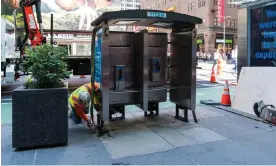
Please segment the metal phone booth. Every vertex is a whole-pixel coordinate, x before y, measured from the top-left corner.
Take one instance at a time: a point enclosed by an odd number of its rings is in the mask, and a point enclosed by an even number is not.
[[[192,111],[194,120],[197,122],[195,111],[196,99],[196,34],[195,25],[203,23],[200,18],[178,13],[154,10],[123,10],[125,11],[105,12],[90,24],[94,27],[92,34],[91,69],[91,82],[100,85],[100,89],[92,92],[91,99],[91,111],[94,107],[97,111],[97,123],[98,127],[103,127],[105,121],[110,121],[116,119],[112,115],[119,112],[122,116],[118,119],[125,119],[125,105],[136,105],[145,112],[145,116],[152,115],[158,115],[159,111],[159,102],[163,102],[167,101],[167,91],[169,88],[170,97],[170,101],[176,104],[176,118],[184,121],[188,121],[188,109]],[[130,32],[120,31],[122,32],[109,31],[109,26],[139,26],[172,29],[169,42],[167,33],[149,33],[146,29],[139,32]],[[166,81],[167,63],[167,47],[169,43],[171,46],[171,59],[170,66],[171,70],[170,77],[170,84],[168,85]],[[184,115],[182,118],[179,113],[180,109],[184,111]],[[94,96],[98,102],[94,103]]]

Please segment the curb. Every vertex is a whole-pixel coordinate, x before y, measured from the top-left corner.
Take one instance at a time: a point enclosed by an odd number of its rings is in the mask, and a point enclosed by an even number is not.
[[[268,122],[261,119],[256,116],[252,115],[248,113],[243,112],[238,110],[233,109],[230,107],[231,108],[224,106],[220,105],[218,106],[212,105],[211,107],[215,108],[228,112],[244,117],[250,119],[260,122],[267,124],[271,126],[272,126],[276,127],[276,125]]]

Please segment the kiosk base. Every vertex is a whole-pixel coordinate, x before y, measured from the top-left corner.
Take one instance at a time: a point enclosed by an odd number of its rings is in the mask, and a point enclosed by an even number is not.
[[[188,109],[184,107],[180,106],[176,104],[176,113],[175,118],[184,122],[189,122],[188,117]],[[194,120],[197,124],[198,120],[199,119],[197,119],[195,111],[192,111]],[[180,116],[179,113],[180,109],[184,111],[184,117]]]
[[[152,115],[158,116],[159,114],[159,103],[157,102],[155,103],[148,103],[148,111],[146,111],[144,112],[144,116],[154,116]]]
[[[110,107],[109,112],[109,120],[112,121],[121,120],[125,119],[125,107],[124,105],[122,106],[116,106]],[[114,114],[117,114],[118,113],[122,115],[119,117],[115,116],[117,117],[113,117]]]

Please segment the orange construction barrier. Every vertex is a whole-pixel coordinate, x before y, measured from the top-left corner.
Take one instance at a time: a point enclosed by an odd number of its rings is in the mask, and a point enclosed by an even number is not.
[[[220,75],[220,73],[222,69],[222,59],[220,58],[218,59],[217,70],[217,75]]]
[[[212,68],[212,71],[210,79],[210,83],[217,83],[215,75],[214,68]]]
[[[221,99],[221,105],[227,106],[231,106],[231,100],[229,87],[228,82],[228,80],[225,81],[224,92]]]
[[[86,76],[84,75],[80,75],[80,78],[86,78]]]

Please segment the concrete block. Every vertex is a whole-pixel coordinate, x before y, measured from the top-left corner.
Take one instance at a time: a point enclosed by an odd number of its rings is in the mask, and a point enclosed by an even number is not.
[[[67,88],[41,89],[26,89],[22,86],[13,91],[12,98],[13,101],[12,106],[12,148],[26,148],[38,146],[42,146],[62,144],[66,144],[68,141],[68,92]]]
[[[192,128],[188,128],[178,129],[179,132],[185,136],[189,137],[190,138],[196,142],[200,144],[202,143],[215,142],[213,141],[223,140],[227,138],[213,131],[206,128],[200,127],[194,127]]]
[[[106,150],[110,153],[112,158],[116,159],[129,156],[141,155],[148,154],[156,152],[165,151],[173,148],[173,146],[166,141],[147,127],[143,125],[139,125],[132,127],[121,130],[111,131],[111,137],[102,137],[102,140],[105,146]]]
[[[276,91],[275,87],[276,83],[276,79],[274,76],[276,71],[276,67],[243,67],[240,74],[236,91],[235,97],[232,103],[232,108],[241,111],[251,114],[255,115],[253,108],[254,103],[258,101],[262,100],[267,104],[272,104],[276,106],[276,99],[275,97]]]

